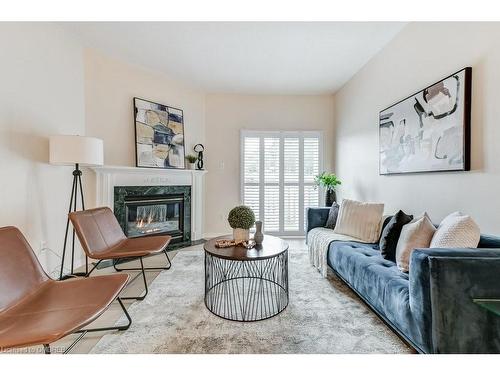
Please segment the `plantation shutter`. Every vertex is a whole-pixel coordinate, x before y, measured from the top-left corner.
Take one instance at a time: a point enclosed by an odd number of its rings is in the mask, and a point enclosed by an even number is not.
[[[304,147],[304,193],[303,195],[305,207],[319,207],[319,200],[318,189],[314,181],[315,177],[320,173],[319,157],[320,153],[320,141],[318,137],[304,137],[303,141]],[[304,209],[304,229],[305,231],[306,217],[306,212]]]
[[[252,208],[256,216],[260,221],[260,152],[260,137],[244,137],[244,157],[243,155],[244,162],[243,175],[244,185],[243,204]]]
[[[280,228],[280,145],[281,138],[273,136],[274,137],[264,137],[263,140],[264,178],[264,199],[263,203],[264,207],[264,215],[263,222],[265,222],[267,231],[278,232]]]
[[[284,171],[284,188],[283,192],[284,208],[283,214],[284,218],[284,231],[299,231],[299,219],[300,201],[299,197],[300,171],[300,138],[296,136],[289,136],[284,138],[284,158],[285,162]]]
[[[251,207],[254,211],[257,219],[264,222],[264,231],[268,233],[296,235],[304,235],[306,207],[317,207],[320,203],[319,192],[314,183],[314,177],[320,173],[321,163],[321,132],[258,132],[242,131],[241,137],[242,153],[242,183],[241,190],[243,203]]]

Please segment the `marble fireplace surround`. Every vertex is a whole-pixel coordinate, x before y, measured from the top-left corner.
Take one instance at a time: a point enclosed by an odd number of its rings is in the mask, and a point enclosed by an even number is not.
[[[115,186],[175,186],[182,185],[191,187],[191,240],[195,241],[203,238],[204,229],[203,226],[203,204],[204,178],[205,170],[186,170],[164,169],[147,168],[116,166],[92,167],[92,169],[96,174],[96,206],[107,206],[114,209],[114,190]]]

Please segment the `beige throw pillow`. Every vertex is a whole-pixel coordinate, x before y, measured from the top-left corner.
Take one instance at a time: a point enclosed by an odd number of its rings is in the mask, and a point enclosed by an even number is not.
[[[454,212],[443,219],[432,239],[430,246],[432,248],[476,248],[480,239],[480,230],[478,226],[469,215],[465,215],[459,212]]]
[[[384,204],[359,202],[357,201],[347,199],[343,199],[339,211],[334,232],[338,234],[342,234],[360,239],[362,242],[373,243],[378,241],[380,234]]]
[[[399,269],[404,272],[409,272],[409,265],[411,254],[415,248],[429,248],[433,236],[436,230],[434,226],[426,213],[425,213],[411,222],[403,226],[397,245],[396,252],[396,261]]]

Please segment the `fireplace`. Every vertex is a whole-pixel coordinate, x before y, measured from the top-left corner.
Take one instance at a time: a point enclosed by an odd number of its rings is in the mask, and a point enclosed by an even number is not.
[[[191,190],[190,186],[114,186],[114,212],[125,234],[129,237],[137,237],[149,235],[169,235],[173,237],[171,243],[189,243],[191,238],[190,207],[190,200]]]

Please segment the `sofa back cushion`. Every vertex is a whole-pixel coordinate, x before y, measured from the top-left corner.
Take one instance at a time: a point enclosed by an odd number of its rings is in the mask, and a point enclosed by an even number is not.
[[[480,230],[478,226],[469,215],[465,215],[459,212],[455,212],[445,217],[438,227],[436,232],[433,237],[430,246],[432,248],[477,248],[480,238]]]
[[[383,228],[381,237],[379,241],[379,248],[381,252],[382,257],[387,260],[396,261],[396,249],[397,245],[403,226],[409,223],[413,220],[413,216],[405,214],[402,210],[399,210],[390,220],[384,228]]]
[[[396,248],[396,261],[399,269],[404,272],[409,272],[409,263],[411,254],[415,248],[429,248],[431,241],[436,229],[425,212],[422,216],[403,226]]]
[[[369,203],[356,201],[347,199],[343,199],[340,207],[336,224],[334,231],[336,233],[346,235],[360,239],[362,242],[373,243],[377,242],[379,238],[383,215],[384,204],[378,203]]]

